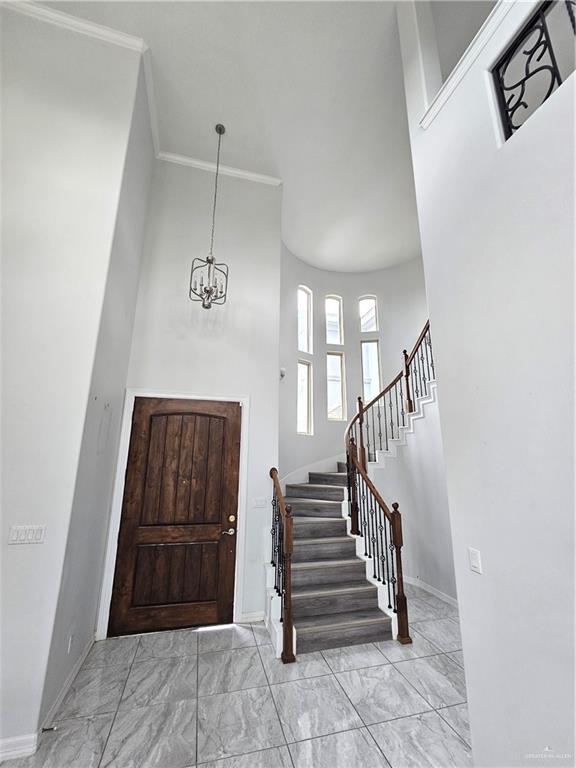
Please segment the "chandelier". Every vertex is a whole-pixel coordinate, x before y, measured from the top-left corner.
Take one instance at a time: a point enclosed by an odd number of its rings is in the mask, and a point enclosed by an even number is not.
[[[209,252],[206,259],[194,258],[191,269],[189,294],[189,298],[193,301],[201,302],[203,308],[209,309],[214,305],[222,305],[227,301],[228,267],[225,263],[216,263],[213,254],[214,234],[220,160],[220,152],[222,136],[225,132],[225,126],[217,123],[215,130],[218,135],[216,169],[212,215],[212,222]]]

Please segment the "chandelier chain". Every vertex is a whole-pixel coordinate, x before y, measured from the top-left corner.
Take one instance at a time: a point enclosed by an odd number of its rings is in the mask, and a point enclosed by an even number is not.
[[[220,154],[221,143],[222,137],[222,133],[219,132],[218,137],[217,155],[216,166],[216,171],[214,189],[213,207],[212,214],[212,224],[211,229],[210,248],[209,253],[211,257],[213,254],[213,250],[215,227],[215,220],[217,200],[218,180],[219,176]]]

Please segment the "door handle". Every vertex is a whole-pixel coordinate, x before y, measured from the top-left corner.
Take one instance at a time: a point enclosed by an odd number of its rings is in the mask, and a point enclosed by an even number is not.
[[[225,535],[234,536],[235,534],[235,529],[231,527],[227,530],[221,532],[221,535]]]

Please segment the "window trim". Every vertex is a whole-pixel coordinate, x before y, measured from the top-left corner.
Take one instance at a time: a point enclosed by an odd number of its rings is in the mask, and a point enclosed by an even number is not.
[[[327,345],[340,347],[344,345],[345,341],[344,330],[343,297],[337,294],[326,294],[324,301],[324,310],[325,332],[325,341]],[[339,334],[340,342],[332,342],[328,341],[328,327],[326,307],[326,302],[329,298],[338,302],[338,320]]]
[[[380,329],[379,326],[379,321],[378,300],[377,296],[372,294],[366,294],[358,297],[358,305],[360,332],[361,334],[374,333],[378,333]],[[375,311],[375,321],[376,327],[372,330],[362,330],[362,317],[360,309],[360,302],[367,299],[371,299],[374,301]]]
[[[297,361],[296,400],[296,434],[303,436],[313,436],[314,432],[313,409],[313,364],[311,360],[307,360],[299,357]],[[299,431],[298,426],[298,386],[299,382],[298,373],[298,367],[302,365],[306,366],[307,372],[308,404],[307,413],[307,431],[303,432]]]
[[[361,363],[362,385],[362,397],[365,405],[369,402],[382,391],[382,377],[379,339],[365,339],[360,341],[361,347],[361,357],[360,361]],[[363,345],[367,344],[376,344],[377,353],[378,383],[378,392],[369,401],[366,397],[364,379],[364,366]]]
[[[313,353],[313,292],[307,285],[300,284],[297,289],[296,305],[297,313],[296,322],[297,320],[297,349],[300,353],[312,355]],[[300,291],[305,292],[307,299],[307,320],[308,322],[307,335],[308,349],[300,349],[300,339],[299,316],[298,299]]]
[[[344,351],[332,350],[326,351],[326,387],[327,399],[326,408],[327,420],[333,422],[338,422],[347,421],[347,407],[346,384],[346,379],[345,356]],[[341,395],[342,411],[342,415],[340,418],[330,417],[328,407],[328,357],[331,356],[340,357]]]

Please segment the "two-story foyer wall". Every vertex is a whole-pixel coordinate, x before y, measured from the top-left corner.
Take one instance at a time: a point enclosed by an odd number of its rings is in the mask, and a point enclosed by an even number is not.
[[[280,367],[285,369],[285,376],[280,382],[280,474],[285,476],[344,452],[343,437],[347,421],[355,411],[357,397],[362,394],[361,340],[379,339],[381,380],[383,387],[401,369],[401,350],[413,344],[427,317],[426,295],[421,260],[417,259],[395,267],[372,272],[354,273],[335,272],[317,269],[304,263],[283,247],[282,255],[280,324]],[[347,414],[344,421],[330,421],[327,417],[327,397],[326,352],[333,350],[344,351],[345,358]],[[313,360],[313,436],[296,433],[297,365],[299,359]],[[298,353],[296,296],[299,285],[306,285],[313,293],[313,356]],[[344,345],[339,347],[326,344],[324,300],[330,293],[343,298]],[[379,333],[360,334],[358,298],[367,294],[376,296],[378,301]]]
[[[157,161],[153,178],[144,258],[142,268],[128,381],[128,386],[160,393],[229,398],[249,398],[248,413],[244,412],[246,471],[241,473],[240,526],[244,525],[246,547],[244,557],[240,545],[237,556],[244,569],[244,582],[238,585],[244,596],[234,607],[237,616],[262,612],[264,604],[264,577],[261,533],[269,518],[270,479],[267,470],[278,461],[278,354],[280,279],[280,188],[228,177],[220,178],[214,255],[230,267],[228,302],[208,311],[187,299],[191,259],[207,253],[214,179],[212,173]]]

